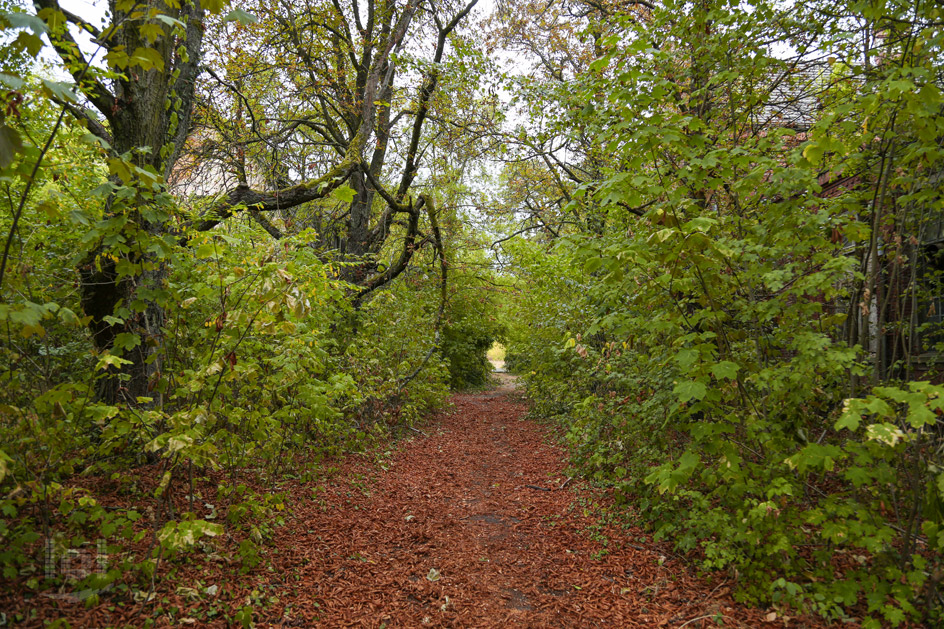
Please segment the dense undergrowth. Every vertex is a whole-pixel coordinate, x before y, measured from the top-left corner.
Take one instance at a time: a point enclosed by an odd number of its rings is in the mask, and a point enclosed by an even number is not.
[[[939,279],[928,260],[929,239],[941,219],[941,32],[929,26],[940,10],[882,3],[847,3],[842,10],[883,32],[873,64],[859,62],[848,22],[827,17],[815,3],[799,3],[788,16],[761,2],[750,10],[725,3],[666,4],[644,20],[629,19],[612,32],[607,55],[555,92],[560,124],[594,134],[599,176],[571,186],[567,217],[586,226],[506,248],[519,282],[517,299],[509,307],[509,363],[522,375],[537,414],[562,422],[579,471],[614,488],[634,513],[681,550],[694,552],[700,567],[735,577],[743,600],[811,611],[833,620],[860,619],[868,626],[941,622],[944,538],[943,402],[933,320]],[[817,31],[832,58],[806,65],[808,78],[798,79],[796,68],[761,43],[792,22]],[[817,88],[808,103],[809,128],[777,118],[789,115],[765,103],[803,90],[791,82],[813,78]],[[895,27],[889,15],[910,16]]]
[[[722,570],[738,580],[742,600],[812,611],[835,620],[869,615],[894,624],[908,617],[937,617],[940,570],[941,526],[938,436],[932,429],[941,405],[942,387],[921,382],[876,388],[868,399],[842,401],[847,389],[842,377],[852,367],[855,353],[822,337],[812,344],[805,324],[798,323],[792,360],[779,355],[757,362],[757,346],[727,352],[719,362],[713,334],[694,335],[677,313],[659,321],[648,308],[628,336],[613,336],[586,316],[597,304],[583,300],[558,311],[560,290],[581,280],[582,266],[564,254],[554,261],[561,283],[545,282],[547,293],[532,297],[526,329],[512,332],[513,363],[535,404],[533,413],[562,423],[577,471],[614,489],[631,512],[682,551],[694,551],[699,565],[706,570]]]

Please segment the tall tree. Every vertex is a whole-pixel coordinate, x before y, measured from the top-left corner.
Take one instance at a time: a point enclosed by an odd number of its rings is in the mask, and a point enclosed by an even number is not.
[[[82,303],[90,322],[94,345],[99,352],[122,353],[120,374],[105,379],[100,395],[106,400],[134,403],[149,396],[160,367],[161,328],[163,323],[162,293],[163,261],[168,253],[166,234],[169,215],[162,201],[161,184],[173,167],[190,124],[196,78],[199,72],[206,11],[203,0],[162,0],[144,5],[133,0],[109,0],[109,24],[102,29],[61,6],[58,0],[37,0],[38,15],[47,25],[50,41],[82,97],[74,101],[66,91],[55,96],[72,115],[84,122],[108,152],[113,193],[107,199],[104,219],[92,234],[94,241],[80,267]],[[93,44],[105,51],[103,68],[80,46],[70,26],[91,35]],[[222,10],[222,1],[210,0],[209,9]]]
[[[256,123],[259,101],[247,99],[235,84],[202,62],[208,15],[223,9],[221,0],[165,1],[144,6],[131,0],[110,0],[108,25],[101,29],[59,5],[59,0],[37,0],[38,16],[46,23],[53,46],[82,96],[73,100],[65,91],[55,96],[70,113],[83,122],[107,151],[111,180],[103,218],[89,236],[93,243],[81,264],[82,300],[98,352],[114,354],[112,377],[105,378],[99,394],[104,400],[134,404],[150,397],[160,375],[165,265],[179,242],[186,242],[163,185],[177,171],[178,159],[190,131],[198,77],[203,70],[244,108],[242,115],[253,120],[252,133],[268,147],[276,164],[261,186],[243,176],[194,221],[185,224],[187,230],[207,231],[245,207],[277,238],[283,232],[264,217],[266,213],[291,208],[327,197],[345,184],[353,191],[343,233],[335,245],[348,260],[381,251],[396,224],[402,225],[400,253],[393,265],[366,262],[347,273],[362,286],[361,297],[402,273],[421,241],[420,220],[427,201],[408,196],[422,163],[423,131],[450,35],[478,1],[453,6],[421,0],[355,2],[343,9],[339,2],[265,3],[254,7],[269,28],[261,37],[270,47],[257,51],[270,81],[281,81],[292,90],[275,121],[264,128]],[[314,168],[294,171],[286,158],[307,133],[314,133],[323,149]],[[417,33],[416,48],[428,32],[433,33],[435,49],[431,59],[404,63],[408,33]],[[399,64],[421,71],[415,93],[406,98],[394,88]],[[383,185],[390,141],[403,142],[393,183]],[[105,55],[100,67],[79,44],[74,29],[86,32]],[[252,24],[252,17],[239,9],[221,21]],[[401,97],[404,111],[391,117],[394,97]],[[378,217],[370,216],[378,196],[385,206]],[[413,25],[419,11],[429,19]],[[226,63],[222,56],[209,61]]]
[[[515,54],[515,63],[508,73],[506,89],[512,95],[511,106],[517,109],[516,126],[506,132],[505,179],[508,183],[500,207],[515,218],[515,231],[526,233],[538,231],[551,238],[567,232],[587,230],[601,234],[606,220],[602,212],[585,204],[572,203],[574,193],[582,186],[592,186],[603,177],[614,156],[598,141],[598,134],[607,124],[591,113],[606,99],[607,89],[589,91],[584,78],[602,73],[602,58],[613,50],[623,31],[620,25],[627,21],[646,21],[653,6],[649,2],[633,0],[535,0],[526,2],[501,2],[493,19],[492,42]]]
[[[361,286],[361,297],[403,273],[420,244],[435,237],[432,231],[422,236],[420,229],[426,198],[410,196],[423,163],[428,122],[451,35],[477,4],[477,0],[460,3],[411,1],[400,7],[397,2],[374,0],[346,4],[333,0],[302,3],[262,2],[251,8],[260,17],[260,26],[253,34],[240,34],[237,46],[219,38],[213,51],[223,72],[213,73],[205,88],[201,122],[205,127],[204,135],[222,154],[221,167],[240,173],[238,185],[226,194],[226,202],[211,209],[199,227],[205,230],[231,214],[235,205],[245,204],[273,237],[280,238],[284,230],[313,227],[319,232],[321,249],[356,264],[346,267],[346,277]],[[395,230],[400,253],[391,265],[379,265],[376,255],[389,245]],[[346,189],[331,202],[300,208],[346,182]],[[241,109],[239,129],[222,110]],[[268,192],[250,189],[253,171]],[[265,214],[282,213],[281,225],[274,224]],[[322,173],[318,179],[309,179],[311,173]]]

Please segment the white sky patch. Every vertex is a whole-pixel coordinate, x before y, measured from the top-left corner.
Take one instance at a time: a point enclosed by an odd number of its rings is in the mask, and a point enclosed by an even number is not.
[[[101,28],[107,25],[107,2],[103,0],[60,0],[60,7],[82,18],[92,25]],[[62,66],[61,60],[56,52],[52,48],[46,35],[42,36],[47,46],[39,53],[37,71],[43,74],[48,74],[51,79],[64,82],[72,82],[72,77]],[[81,50],[93,65],[99,65],[104,55],[105,49],[92,41],[92,35],[70,23],[70,32],[79,44]]]

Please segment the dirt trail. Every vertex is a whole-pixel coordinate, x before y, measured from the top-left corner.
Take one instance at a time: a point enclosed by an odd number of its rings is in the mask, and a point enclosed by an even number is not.
[[[640,532],[600,521],[608,497],[566,476],[566,458],[551,429],[525,419],[527,407],[514,393],[514,376],[498,373],[499,385],[488,392],[454,396],[454,408],[437,416],[386,456],[353,456],[346,458],[337,474],[320,483],[288,482],[280,488],[291,493],[284,525],[275,529],[259,566],[240,576],[232,538],[219,553],[193,563],[185,559],[166,564],[150,601],[105,598],[89,610],[80,603],[41,597],[24,600],[24,590],[0,596],[0,609],[33,609],[25,626],[40,626],[49,619],[66,616],[73,627],[142,626],[145,619],[157,626],[228,626],[236,610],[249,610],[255,627],[710,627],[805,626],[809,624],[775,618],[762,611],[733,604],[725,583],[711,584],[696,578],[689,566]]]
[[[389,461],[388,470],[372,479],[352,480],[326,497],[327,509],[295,514],[306,530],[283,529],[275,543],[291,550],[279,560],[282,581],[279,610],[264,621],[283,626],[386,626],[683,627],[717,626],[710,620],[723,617],[725,626],[757,626],[763,624],[763,612],[741,608],[732,603],[725,587],[712,587],[693,578],[684,564],[666,555],[640,532],[600,524],[589,505],[591,491],[565,475],[565,456],[545,428],[525,419],[526,405],[513,397],[513,377],[503,374],[500,387],[486,393],[456,396],[454,410],[439,417],[426,428],[427,434],[402,447]]]

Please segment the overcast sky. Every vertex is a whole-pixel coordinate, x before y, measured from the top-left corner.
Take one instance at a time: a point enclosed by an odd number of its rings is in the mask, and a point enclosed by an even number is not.
[[[98,26],[105,26],[105,18],[108,4],[107,0],[60,0],[60,5],[65,9],[81,17],[93,25]],[[88,55],[97,49],[96,45],[91,43],[91,37],[86,33],[72,26],[72,31]],[[495,7],[496,0],[479,0],[475,10],[480,16],[489,15]],[[44,58],[54,63],[57,59],[54,52],[46,50]],[[232,2],[233,6],[238,6],[239,2]],[[61,78],[65,79],[67,75],[63,72]],[[99,51],[97,55],[101,55],[103,51]]]

